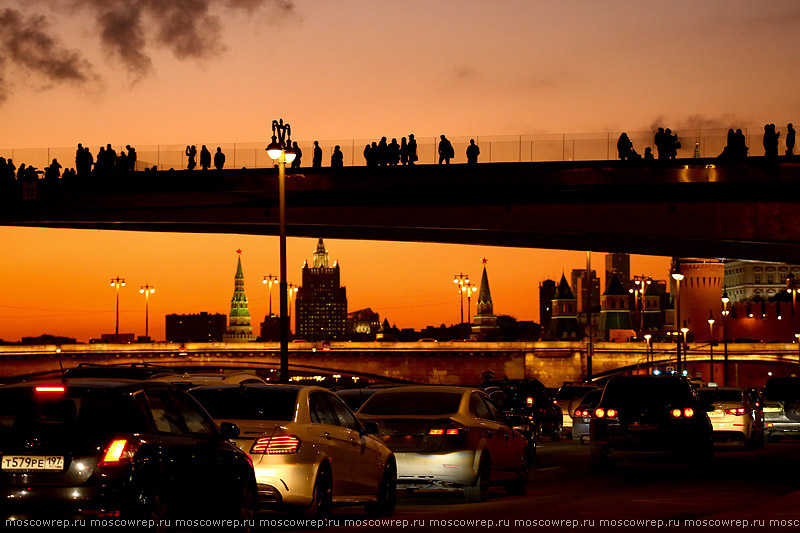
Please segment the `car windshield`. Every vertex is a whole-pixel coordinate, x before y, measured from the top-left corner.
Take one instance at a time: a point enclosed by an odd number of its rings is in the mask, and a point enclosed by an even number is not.
[[[444,415],[458,412],[462,396],[462,392],[426,391],[386,391],[374,395],[364,403],[359,413],[378,415]]]
[[[675,402],[680,403],[690,400],[691,394],[689,385],[676,379],[667,379],[643,377],[621,378],[609,383],[606,387],[602,400],[604,405],[618,408],[626,408],[656,405],[667,405]]]
[[[290,421],[294,418],[298,393],[297,389],[291,389],[251,387],[227,387],[223,388],[204,388],[191,390],[190,394],[196,398],[211,415],[214,419],[261,420]]]
[[[705,402],[742,402],[742,391],[738,390],[719,390],[707,389],[697,391],[698,396]]]
[[[583,409],[583,408],[594,407],[599,401],[603,391],[599,389],[588,392],[582,399],[579,407]]]
[[[18,448],[20,443],[33,442],[66,447],[74,450],[90,448],[117,432],[141,432],[146,430],[147,424],[144,414],[117,392],[101,388],[85,388],[59,387],[38,392],[32,387],[0,388],[0,453],[9,448]]]
[[[771,401],[780,401],[790,399],[796,399],[800,398],[800,378],[771,378],[767,380],[765,388],[765,399]]]
[[[588,392],[592,388],[583,386],[562,386],[559,390],[557,396],[557,400],[571,400],[582,396]]]

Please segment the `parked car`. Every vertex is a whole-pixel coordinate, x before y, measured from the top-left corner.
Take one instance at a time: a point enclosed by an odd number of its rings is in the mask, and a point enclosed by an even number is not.
[[[582,445],[590,440],[590,424],[592,413],[595,407],[600,400],[602,393],[602,389],[595,389],[585,393],[571,415],[573,420],[572,431],[572,439],[579,441]]]
[[[622,461],[685,461],[694,466],[701,467],[709,464],[713,455],[712,427],[706,412],[708,405],[701,403],[686,378],[675,375],[638,375],[612,378],[605,386],[601,399],[594,411],[590,424],[591,463],[594,470],[605,470]]]
[[[763,408],[766,439],[772,442],[776,441],[782,436],[793,436],[800,435],[800,377],[772,377],[767,380],[764,389],[764,403]]]
[[[398,487],[410,490],[434,488],[463,491],[467,502],[485,501],[491,483],[503,484],[510,493],[523,493],[528,480],[529,441],[519,432],[513,429],[499,409],[492,403],[484,392],[472,388],[437,386],[410,386],[381,390],[370,397],[356,415],[364,422],[377,424],[377,434],[395,454],[398,469],[397,478]]]
[[[149,381],[75,379],[27,382],[0,387],[0,497],[3,517],[20,519],[53,515],[76,518],[118,517],[161,520],[176,517],[228,517],[234,519],[252,519],[256,487],[251,459],[228,440],[239,434],[234,424],[224,424],[219,429],[199,404],[185,392],[166,384]]]
[[[573,421],[571,415],[582,397],[588,392],[598,388],[594,384],[583,382],[564,382],[558,391],[555,397],[555,402],[562,412],[562,428],[564,433],[571,434]]]
[[[211,385],[265,384],[265,381],[252,372],[233,370],[223,370],[219,372],[182,372],[175,376],[163,376],[152,379],[168,382],[183,389],[188,390],[196,386]]]
[[[743,443],[749,449],[764,447],[764,428],[759,409],[754,403],[750,394],[741,388],[729,387],[708,387],[696,389],[698,397],[712,408],[707,413],[712,424],[713,436],[716,442],[734,441]]]
[[[69,378],[117,379],[146,380],[158,380],[168,382],[179,379],[179,375],[174,368],[164,366],[145,363],[117,364],[108,364],[80,363],[77,367],[69,368],[64,371],[64,377]]]
[[[234,442],[252,458],[255,470],[259,505],[278,509],[305,510],[309,515],[325,516],[333,506],[362,504],[371,516],[391,516],[394,510],[396,495],[396,466],[393,454],[382,441],[370,435],[341,399],[326,389],[314,386],[268,384],[264,385],[235,385],[203,386],[192,389],[190,393],[207,408],[216,421],[236,423],[243,432]]]
[[[555,404],[547,393],[543,384],[538,379],[521,379],[519,380],[493,380],[485,382],[480,386],[506,415],[519,415],[528,419],[529,423],[525,426],[521,426],[523,434],[530,440],[538,439],[544,436],[550,436],[555,442],[561,438],[563,420],[560,408]],[[498,402],[493,393],[496,389],[502,391],[503,395]]]

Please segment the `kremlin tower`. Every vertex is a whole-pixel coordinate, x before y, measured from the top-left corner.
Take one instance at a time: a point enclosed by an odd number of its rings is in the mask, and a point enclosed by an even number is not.
[[[227,343],[235,343],[250,342],[255,340],[250,321],[250,314],[247,300],[244,289],[244,279],[241,260],[241,250],[236,250],[239,255],[237,270],[235,277],[235,285],[234,292],[231,302],[231,309],[229,319],[229,325],[223,337],[223,341]]]
[[[483,259],[484,266],[476,309],[476,313],[473,318],[471,340],[490,341],[494,341],[498,339],[499,333],[499,329],[497,321],[497,317],[493,312],[493,306],[485,264],[487,260]]]

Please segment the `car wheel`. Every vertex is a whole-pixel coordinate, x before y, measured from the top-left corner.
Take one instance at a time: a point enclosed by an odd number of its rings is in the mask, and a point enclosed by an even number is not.
[[[377,502],[370,502],[365,505],[365,510],[368,515],[374,517],[391,517],[395,509],[397,496],[396,485],[396,478],[397,480],[396,468],[393,463],[388,463],[385,469],[378,489]]]
[[[306,515],[311,517],[324,518],[330,514],[332,506],[332,477],[326,464],[320,467],[315,481],[313,493],[312,501],[305,511]]]
[[[255,492],[252,485],[246,484],[241,487],[238,500],[236,503],[236,514],[235,516],[241,525],[238,531],[242,531],[248,533],[252,530],[251,526],[255,513]]]
[[[516,479],[506,484],[505,487],[508,493],[512,495],[524,495],[526,491],[526,487],[529,480],[529,465],[527,457],[529,453],[526,451],[523,456],[522,463],[518,472]]]
[[[464,487],[464,495],[466,502],[475,503],[484,502],[488,496],[491,469],[490,468],[490,460],[488,455],[485,451],[480,460],[478,472],[476,479],[473,485],[468,487]]]

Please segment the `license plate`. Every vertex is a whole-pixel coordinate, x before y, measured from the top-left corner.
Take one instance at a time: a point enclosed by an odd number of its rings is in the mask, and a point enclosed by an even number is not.
[[[632,430],[657,430],[659,425],[655,424],[630,423],[632,424],[629,424],[629,429]]]
[[[19,456],[13,455],[2,457],[1,468],[8,471],[27,470],[58,471],[63,470],[64,464],[64,456],[31,456],[23,455]]]
[[[721,417],[725,416],[724,415],[724,412],[720,411],[711,411],[707,413],[710,418]]]
[[[763,412],[780,412],[782,408],[778,407],[764,407],[763,410]]]

